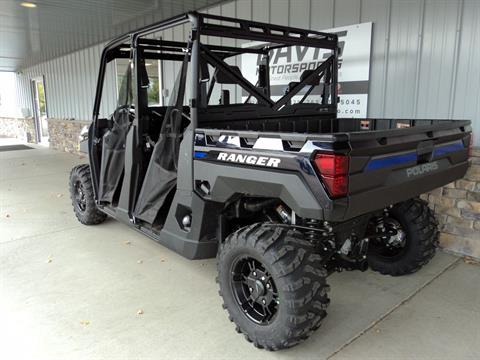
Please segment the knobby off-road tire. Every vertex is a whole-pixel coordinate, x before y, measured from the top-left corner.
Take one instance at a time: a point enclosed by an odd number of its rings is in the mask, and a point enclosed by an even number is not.
[[[246,339],[259,348],[270,350],[278,350],[291,347],[308,338],[320,325],[321,321],[326,315],[326,309],[329,303],[327,294],[329,287],[326,283],[327,272],[322,265],[322,257],[315,253],[312,244],[304,239],[299,231],[271,224],[262,224],[258,223],[240,229],[228,236],[224,243],[220,245],[217,257],[219,292],[224,301],[223,307],[228,311],[229,319],[236,324],[236,331],[244,334]],[[259,322],[252,319],[245,307],[251,309],[248,304],[241,308],[238,293],[250,291],[242,282],[239,290],[238,266],[249,258],[260,268],[256,284],[261,282],[260,276],[266,275],[268,282],[258,286],[254,291],[258,296],[258,288],[271,291],[266,291],[267,306],[270,302],[270,312],[275,314],[267,321]],[[250,272],[245,281],[249,281],[254,272]]]
[[[417,271],[431,260],[435,254],[439,239],[438,223],[433,212],[428,206],[426,202],[417,198],[413,199],[397,204],[389,211],[390,217],[399,222],[406,235],[405,247],[397,254],[393,256],[382,256],[371,242],[367,259],[371,269],[386,275],[399,276],[413,273]]]
[[[69,184],[70,194],[75,215],[82,224],[89,225],[101,224],[106,219],[107,215],[100,211],[96,206],[94,198],[93,187],[91,179],[90,168],[88,164],[74,166],[70,174],[70,180]]]

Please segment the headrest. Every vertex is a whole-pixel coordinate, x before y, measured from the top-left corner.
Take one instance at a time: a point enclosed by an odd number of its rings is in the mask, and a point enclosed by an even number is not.
[[[313,85],[311,86],[319,85],[320,83],[320,77],[318,76],[316,76],[308,82],[304,84],[307,85]],[[302,74],[300,78],[300,80],[301,82],[309,76],[315,71],[313,70],[305,70]]]
[[[230,77],[227,73],[218,68],[215,70],[214,77],[216,82],[220,84],[237,84],[237,82]],[[231,70],[236,73],[240,76],[242,77],[241,71],[240,70],[238,66],[231,65],[233,66],[229,66],[230,70]]]

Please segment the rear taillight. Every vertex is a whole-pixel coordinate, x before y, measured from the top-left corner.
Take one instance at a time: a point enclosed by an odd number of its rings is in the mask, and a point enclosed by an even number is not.
[[[347,195],[348,191],[348,181],[349,157],[343,154],[317,153],[314,157],[313,161],[316,169],[317,170],[324,185],[332,198],[338,198]]]

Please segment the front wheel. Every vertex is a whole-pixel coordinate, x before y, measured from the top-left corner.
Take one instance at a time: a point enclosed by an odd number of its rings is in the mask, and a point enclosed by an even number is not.
[[[431,260],[435,254],[438,241],[438,224],[432,211],[424,201],[419,199],[413,199],[397,204],[389,210],[389,215],[383,219],[383,225],[395,233],[393,235],[371,241],[369,245],[369,249],[367,259],[370,267],[375,271],[388,275],[399,276],[413,273],[417,271]]]
[[[93,225],[101,223],[106,219],[107,215],[100,211],[95,204],[92,181],[91,182],[90,168],[88,164],[82,164],[74,167],[71,171],[69,184],[70,194],[75,215],[82,224],[89,225]]]
[[[230,320],[235,323],[237,332],[244,333],[247,340],[254,343],[255,347],[276,350],[292,347],[308,338],[320,325],[321,321],[326,315],[326,309],[329,303],[327,292],[330,288],[326,283],[327,273],[323,266],[321,255],[315,253],[313,244],[303,239],[302,233],[293,229],[272,224],[255,224],[240,229],[230,235],[220,247],[217,257],[219,292],[224,301],[223,307],[228,311]]]

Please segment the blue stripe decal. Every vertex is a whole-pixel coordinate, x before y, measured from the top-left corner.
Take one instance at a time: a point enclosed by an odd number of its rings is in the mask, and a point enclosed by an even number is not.
[[[462,141],[458,141],[456,142],[451,144],[440,146],[434,149],[433,156],[434,158],[439,157],[446,154],[457,151],[462,150],[465,148]]]
[[[415,151],[411,153],[403,154],[384,157],[370,160],[366,167],[366,170],[369,171],[390,167],[410,162],[417,162],[417,155]]]
[[[207,152],[205,152],[195,151],[194,153],[194,157],[197,158],[202,159],[200,158],[205,158],[207,156]]]

